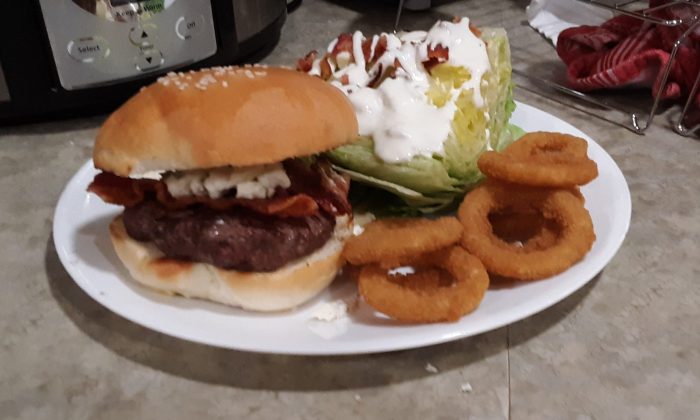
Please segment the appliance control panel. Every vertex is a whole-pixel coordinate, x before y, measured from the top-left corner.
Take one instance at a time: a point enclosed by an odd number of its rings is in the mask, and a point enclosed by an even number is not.
[[[61,85],[68,91],[111,84],[130,79],[141,77],[149,73],[182,66],[202,60],[215,54],[217,50],[215,31],[210,0],[40,0],[43,17]]]

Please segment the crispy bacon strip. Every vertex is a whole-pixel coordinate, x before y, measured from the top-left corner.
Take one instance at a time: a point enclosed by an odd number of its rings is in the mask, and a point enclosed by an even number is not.
[[[318,53],[315,49],[307,54],[304,58],[297,60],[297,70],[299,71],[308,72],[312,69],[314,60],[315,60],[318,54]]]
[[[329,162],[325,160],[318,161],[319,174],[321,175],[321,184],[325,190],[331,193],[339,199],[338,201],[342,201],[344,203],[340,203],[346,212],[352,211],[346,198],[348,197],[350,186],[350,181],[349,176],[341,174],[333,170]]]
[[[141,188],[141,183],[149,182],[146,180],[135,180],[114,175],[110,173],[102,172],[95,176],[94,181],[88,186],[88,191],[96,194],[104,201],[111,204],[130,206],[137,204],[143,200],[145,196],[145,188]]]
[[[378,83],[381,78],[383,71],[383,67],[381,63],[377,66],[376,72],[372,79],[368,82],[367,86],[371,88],[376,88],[378,85]]]
[[[386,71],[380,72],[375,77],[368,86],[372,88],[375,88],[382,84],[387,78],[392,78],[396,77],[396,72],[397,68],[400,68],[400,64],[397,60],[393,63],[399,67],[393,66],[388,66]],[[380,68],[381,71],[381,65]]]
[[[481,38],[482,33],[480,29],[476,26],[474,25],[470,22],[469,24],[469,28],[470,30],[476,37]]]
[[[363,55],[367,64],[367,68],[371,68],[382,55],[386,52],[387,48],[387,39],[386,35],[380,35],[373,51],[372,50],[372,44],[375,36],[365,39],[362,43],[362,47]]]
[[[369,37],[371,38],[367,38],[363,41],[362,42],[361,46],[363,54],[365,60],[365,64],[370,62],[372,57],[370,56],[372,52],[371,50],[372,40],[373,42],[373,37]]]
[[[343,33],[338,36],[336,44],[333,49],[331,53],[332,56],[335,57],[341,52],[345,52],[352,53],[353,51],[353,43],[352,34],[348,33]]]
[[[316,214],[319,210],[319,204],[308,194],[300,193],[291,195],[283,194],[267,199],[214,198],[203,196],[173,197],[168,191],[164,182],[151,180],[123,178],[107,172],[98,174],[88,188],[88,191],[95,193],[107,203],[130,207],[142,201],[148,196],[152,196],[169,209],[183,208],[195,204],[204,205],[211,208],[223,210],[235,207],[244,207],[263,214],[274,215],[282,217],[301,217]]]
[[[428,60],[422,62],[427,71],[430,72],[432,68],[441,63],[446,62],[449,58],[449,49],[441,45],[438,45],[434,48],[429,46],[427,52]]]
[[[320,62],[320,72],[321,78],[325,80],[329,80],[332,75],[333,72],[330,63],[330,58],[328,54],[323,57],[323,58]]]
[[[351,213],[352,209],[347,197],[349,189],[349,179],[333,171],[328,162],[324,160],[320,160],[312,165],[308,165],[298,160],[285,161],[285,168],[292,184],[289,191],[298,193],[302,191],[312,197],[319,206],[323,210],[332,215],[347,214]]]
[[[437,45],[435,48],[429,47],[427,53],[429,59],[437,59],[443,61],[447,61],[449,57],[449,48],[441,45]]]
[[[388,41],[386,35],[381,35],[375,47],[374,53],[370,60],[367,61],[372,63],[373,64],[385,53],[387,49]]]

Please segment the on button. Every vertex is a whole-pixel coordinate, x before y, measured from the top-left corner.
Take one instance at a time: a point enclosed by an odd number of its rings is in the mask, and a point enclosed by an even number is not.
[[[176,22],[176,26],[175,30],[178,37],[184,40],[188,40],[199,31],[204,24],[205,21],[204,16],[200,15],[196,17],[180,17]]]
[[[96,60],[108,56],[110,51],[106,40],[100,37],[86,37],[84,38],[80,38],[69,42],[67,47],[69,55],[76,60],[86,63],[90,63]]]
[[[164,62],[163,57],[160,51],[154,48],[151,48],[144,50],[136,57],[135,62],[136,67],[138,70],[143,72],[155,69],[161,66]]]

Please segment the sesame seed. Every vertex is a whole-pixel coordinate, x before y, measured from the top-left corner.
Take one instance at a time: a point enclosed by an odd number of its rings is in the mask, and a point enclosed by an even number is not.
[[[222,84],[222,86],[226,88],[227,86],[228,88],[228,83],[225,81],[223,81]]]
[[[214,78],[211,74],[207,74],[200,78],[200,79],[198,83],[206,85],[209,84],[216,83],[217,81],[215,77]]]

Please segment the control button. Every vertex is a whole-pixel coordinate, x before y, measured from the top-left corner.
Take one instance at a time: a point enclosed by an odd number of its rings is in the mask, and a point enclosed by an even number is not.
[[[138,45],[153,45],[156,35],[157,27],[151,23],[147,25],[138,26],[131,28],[129,34],[129,38],[132,43]]]
[[[205,24],[205,20],[203,15],[200,15],[196,17],[180,17],[176,22],[176,33],[178,37],[184,40],[188,40],[192,38]]]
[[[108,56],[110,51],[106,39],[99,37],[84,37],[69,42],[67,47],[69,55],[76,60],[86,63],[90,63],[96,60]]]
[[[138,70],[143,72],[155,69],[161,66],[164,62],[163,57],[160,51],[154,48],[150,48],[145,50],[142,50],[140,54],[136,57],[135,62],[136,67]]]

